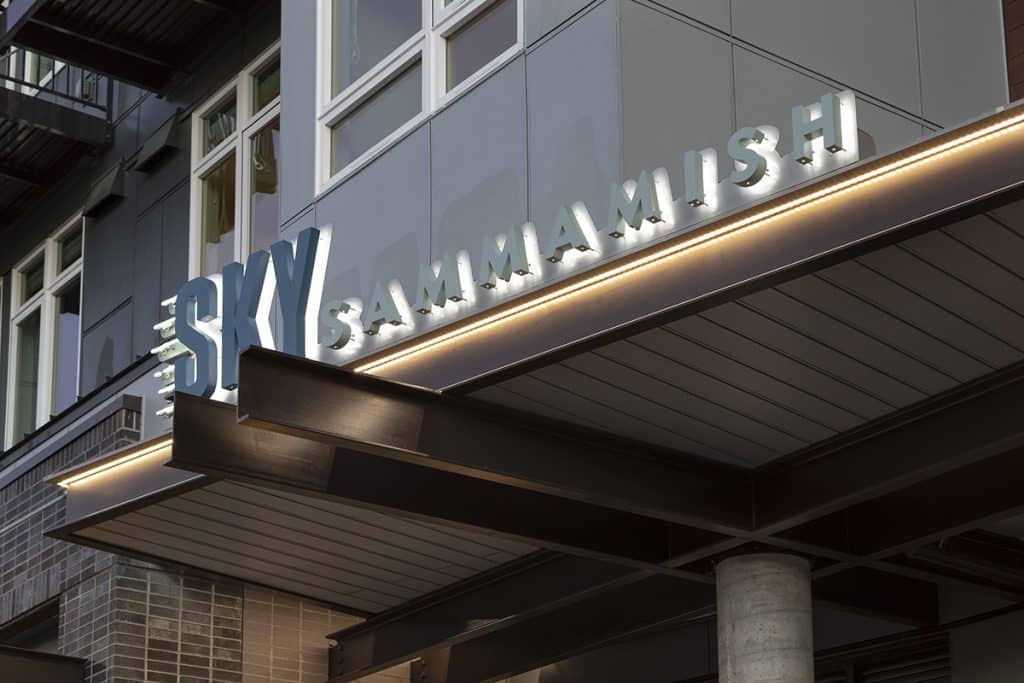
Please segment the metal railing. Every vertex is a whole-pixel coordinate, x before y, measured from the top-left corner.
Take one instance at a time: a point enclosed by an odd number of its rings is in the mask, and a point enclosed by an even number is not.
[[[0,88],[16,91],[26,95],[43,99],[94,115],[109,117],[112,101],[112,88],[108,78],[96,72],[58,61],[53,58],[12,45],[0,58]]]

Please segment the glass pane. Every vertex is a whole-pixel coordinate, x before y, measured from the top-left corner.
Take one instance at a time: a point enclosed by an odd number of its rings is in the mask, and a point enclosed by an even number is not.
[[[515,0],[500,0],[452,34],[447,41],[447,88],[451,89],[476,72],[507,49],[515,44],[517,39],[517,12]]]
[[[332,32],[332,96],[336,95],[373,67],[422,28],[422,5],[418,0],[332,0],[333,27]]]
[[[347,115],[332,129],[331,138],[332,149],[331,158],[332,174],[337,172],[411,119],[421,111],[421,64],[417,62],[399,75]]]
[[[233,95],[203,118],[204,148],[204,153],[208,152],[233,133],[236,128],[236,101]]]
[[[279,238],[279,195],[278,162],[280,139],[280,129],[279,120],[275,118],[272,122],[258,132],[251,140],[251,187],[250,208],[251,236],[250,251],[266,249]]]
[[[75,263],[81,257],[82,251],[82,233],[80,229],[74,229],[60,240],[59,266],[59,272],[63,271]]]
[[[58,414],[73,404],[77,398],[77,380],[79,343],[80,281],[76,280],[57,295],[54,349],[54,400],[53,413]]]
[[[40,325],[40,314],[38,309],[17,326],[17,356],[14,416],[14,427],[13,440],[18,441],[35,429],[39,363]]]
[[[261,69],[256,75],[254,81],[254,111],[259,112],[280,94],[280,61],[278,57]]]
[[[234,256],[235,232],[235,174],[236,166],[234,154],[230,154],[222,161],[203,179],[202,196],[202,237],[203,235],[201,274],[206,275],[219,272],[223,266],[235,260]]]
[[[41,256],[22,271],[22,304],[41,290],[43,286],[44,263]]]

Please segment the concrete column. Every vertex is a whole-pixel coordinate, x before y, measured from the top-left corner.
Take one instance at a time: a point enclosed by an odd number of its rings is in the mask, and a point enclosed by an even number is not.
[[[717,565],[717,614],[719,683],[814,683],[814,669],[812,623],[812,605],[809,562],[800,557],[778,554],[755,554],[730,558]]]

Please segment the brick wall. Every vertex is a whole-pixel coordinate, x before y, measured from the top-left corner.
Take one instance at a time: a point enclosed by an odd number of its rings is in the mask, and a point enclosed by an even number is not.
[[[278,681],[292,683],[325,683],[328,675],[328,642],[326,635],[360,622],[360,618],[330,609],[310,600],[254,586],[246,586],[244,593],[243,639],[243,683],[269,683]],[[410,668],[407,664],[361,679],[359,683],[410,683]]]
[[[114,449],[128,445],[139,439],[140,412],[123,407],[91,427],[78,438],[59,449],[51,456],[0,491],[0,625],[71,588],[96,573],[103,571],[111,565],[111,555],[42,536],[45,530],[61,525],[64,520],[63,496],[60,489],[43,481],[51,474]]]

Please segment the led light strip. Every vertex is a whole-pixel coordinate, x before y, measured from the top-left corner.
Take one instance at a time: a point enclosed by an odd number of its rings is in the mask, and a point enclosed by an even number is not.
[[[138,452],[128,454],[71,476],[58,482],[58,485],[64,488],[69,488],[74,485],[130,463],[150,457],[171,446],[173,439],[166,439]]]
[[[755,214],[724,225],[718,228],[629,261],[609,270],[572,282],[506,310],[455,326],[447,332],[356,366],[353,371],[360,373],[371,373],[388,365],[406,360],[461,338],[510,321],[566,298],[577,296],[596,287],[608,284],[622,277],[653,266],[689,251],[758,227],[763,222],[785,216],[892,175],[947,155],[958,150],[1010,132],[1024,123],[1024,113],[889,163]]]

